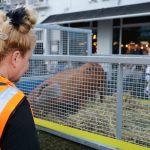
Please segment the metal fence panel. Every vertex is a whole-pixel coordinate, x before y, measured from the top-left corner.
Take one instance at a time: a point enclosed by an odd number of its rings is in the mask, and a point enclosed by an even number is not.
[[[148,83],[145,79],[145,71],[149,61],[147,57],[142,60],[141,57],[124,58],[121,56],[89,56],[91,57],[57,56],[35,56],[31,61],[29,70],[18,84],[18,85],[27,95],[29,101],[30,101],[35,117],[63,125],[105,136],[125,141],[146,147],[150,147],[150,96],[144,91],[147,89]],[[114,59],[117,59],[118,63],[114,63]],[[129,64],[130,60],[133,64]]]
[[[39,24],[35,30],[37,41],[36,46],[34,50],[34,54],[42,54],[61,55],[78,55],[82,56],[91,55],[91,51],[92,45],[91,41],[92,41],[92,30],[73,28],[64,27],[57,25],[43,24]]]

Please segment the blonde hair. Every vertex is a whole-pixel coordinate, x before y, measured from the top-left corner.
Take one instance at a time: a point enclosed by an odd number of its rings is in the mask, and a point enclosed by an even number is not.
[[[0,10],[0,27],[1,25],[4,21],[6,21],[6,16],[4,12]]]
[[[36,12],[32,9],[23,7],[22,7],[12,10],[5,14],[4,12],[0,12],[0,21],[1,19],[0,26],[0,61],[11,52],[16,51],[14,50],[19,50],[22,56],[24,56],[25,55],[27,51],[32,50],[35,46],[36,38],[34,33],[33,30],[31,30],[34,26],[36,24],[37,18]]]

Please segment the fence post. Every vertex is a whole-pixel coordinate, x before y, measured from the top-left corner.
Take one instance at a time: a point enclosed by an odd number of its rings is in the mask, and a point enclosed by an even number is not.
[[[69,57],[70,53],[70,40],[69,42],[70,36],[70,32],[67,32],[67,54]]]
[[[92,33],[88,33],[88,35],[87,39],[88,37],[87,42],[87,49],[88,47],[87,51],[87,55],[90,56],[92,55],[92,42],[91,38],[92,40],[91,36],[92,38]]]
[[[122,127],[123,113],[122,115],[123,109],[123,104],[122,106],[123,102],[123,65],[121,64],[118,65],[118,69],[117,84],[117,126],[116,135],[117,139],[121,139],[122,137]]]
[[[59,50],[59,55],[63,55],[63,32],[65,31],[60,31],[60,37]]]

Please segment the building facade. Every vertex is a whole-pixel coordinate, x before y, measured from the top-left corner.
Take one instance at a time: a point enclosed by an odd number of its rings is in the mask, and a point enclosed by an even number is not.
[[[71,0],[60,0],[62,1],[54,0],[26,0],[26,4],[31,5],[37,9],[39,13],[39,22],[42,23],[58,24],[64,26],[91,29],[93,32],[92,48],[92,52],[98,54],[148,54],[149,49],[150,37],[150,0],[131,0],[133,1],[127,0],[81,0],[83,1],[75,0],[77,1]]]
[[[25,0],[0,0],[0,10],[2,10],[6,11],[12,8],[14,8],[18,6],[22,6],[25,5]]]

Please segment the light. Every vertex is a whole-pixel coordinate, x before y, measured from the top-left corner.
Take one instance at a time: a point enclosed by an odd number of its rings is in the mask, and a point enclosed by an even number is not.
[[[97,46],[97,42],[93,42],[93,46]]]
[[[146,47],[148,47],[148,44],[146,44]]]
[[[95,33],[93,36],[93,40],[95,40],[97,38]]]
[[[128,44],[126,44],[125,46],[127,49],[128,45]]]

